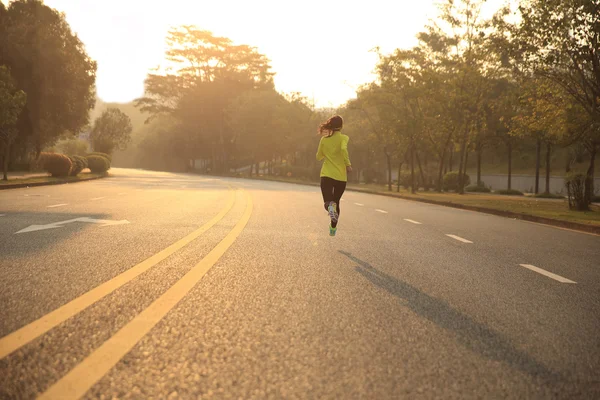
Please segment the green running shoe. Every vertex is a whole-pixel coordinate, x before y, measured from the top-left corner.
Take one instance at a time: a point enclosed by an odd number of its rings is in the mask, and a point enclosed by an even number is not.
[[[336,235],[337,230],[337,226],[336,228],[333,228],[330,224],[329,228],[329,232],[332,237]]]

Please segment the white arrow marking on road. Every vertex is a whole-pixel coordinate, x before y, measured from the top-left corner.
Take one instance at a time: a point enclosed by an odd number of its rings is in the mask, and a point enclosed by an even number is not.
[[[447,234],[446,236],[450,237],[456,240],[460,241],[464,243],[468,243],[472,244],[473,242],[468,240],[455,235]]]
[[[87,217],[78,218],[44,225],[32,225],[17,232],[15,234],[32,232],[37,231],[49,229],[60,228],[64,225],[69,223],[78,222],[85,222],[90,223],[101,224],[101,226],[107,226],[129,224],[130,222],[126,220],[114,221],[116,220],[109,220],[95,219]]]

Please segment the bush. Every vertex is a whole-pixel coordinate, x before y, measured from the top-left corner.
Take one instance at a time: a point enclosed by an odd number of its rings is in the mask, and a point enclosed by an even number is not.
[[[72,161],[66,156],[61,154],[49,153],[41,153],[39,160],[44,170],[48,172],[54,177],[65,177],[69,176],[72,166]]]
[[[497,194],[504,195],[511,195],[524,196],[524,194],[520,191],[512,189],[508,190],[508,189],[504,190],[500,190],[494,192]]]
[[[106,158],[109,162],[110,164],[112,161],[112,157],[108,154],[100,152],[92,152],[88,154],[86,155],[88,156],[92,156],[90,155],[99,156]]]
[[[77,176],[84,169],[88,167],[87,158],[75,155],[70,157],[71,160],[73,165],[71,171],[70,175],[73,176]]]
[[[459,173],[455,171],[452,171],[445,174],[443,178],[443,190],[448,191],[448,190],[459,191]],[[463,179],[464,187],[470,185],[471,181],[469,175],[465,174]]]
[[[93,173],[103,173],[110,169],[110,163],[108,159],[104,157],[97,155],[87,155],[87,160],[88,166]]]
[[[64,140],[60,141],[55,145],[62,153],[66,155],[70,155],[85,156],[88,150],[88,143],[85,141],[78,138],[71,138]]]
[[[565,178],[565,185],[567,189],[569,206],[570,209],[575,209],[579,211],[585,211],[589,210],[589,206],[587,201],[585,197],[585,188],[586,174],[578,173],[569,173]]]
[[[472,185],[465,188],[466,193],[467,192],[471,192],[488,193],[492,191],[488,188],[484,186],[474,185]]]
[[[533,197],[537,198],[556,199],[563,199],[566,198],[562,195],[555,194],[549,193],[541,193],[533,196]]]

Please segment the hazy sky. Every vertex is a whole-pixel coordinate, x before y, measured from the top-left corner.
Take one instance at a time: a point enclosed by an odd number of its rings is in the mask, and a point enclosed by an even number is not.
[[[97,94],[105,101],[127,102],[143,94],[143,81],[148,71],[161,63],[164,55],[166,31],[173,25],[192,24],[211,31],[216,35],[228,37],[238,44],[250,44],[271,59],[277,90],[286,92],[298,91],[310,98],[314,97],[317,106],[337,106],[353,96],[357,85],[370,81],[377,57],[368,51],[378,45],[385,52],[411,47],[416,43],[415,36],[437,12],[434,0],[372,0],[368,1],[316,0],[289,1],[283,0],[160,0],[45,0],[46,4],[65,13],[69,24],[85,44],[89,54],[98,61]],[[489,0],[489,7],[497,8],[502,0]]]

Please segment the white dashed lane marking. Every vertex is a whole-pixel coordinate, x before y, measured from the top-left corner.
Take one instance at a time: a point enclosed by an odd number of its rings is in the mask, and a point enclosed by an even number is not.
[[[384,210],[378,209],[375,210],[375,211],[380,213],[387,214],[388,212]]]
[[[47,208],[55,208],[65,206],[69,204],[66,203],[62,203],[64,204],[59,204],[47,206]]]
[[[445,235],[447,236],[454,239],[464,243],[467,243],[472,244],[473,242],[455,235],[447,234]]]
[[[420,223],[420,222],[409,219],[404,219],[404,221],[406,221],[410,223],[419,225],[423,223]]]
[[[521,264],[519,265],[523,267],[543,275],[560,282],[563,283],[570,283],[574,284],[577,283],[573,281],[545,270],[532,265],[526,264]]]

